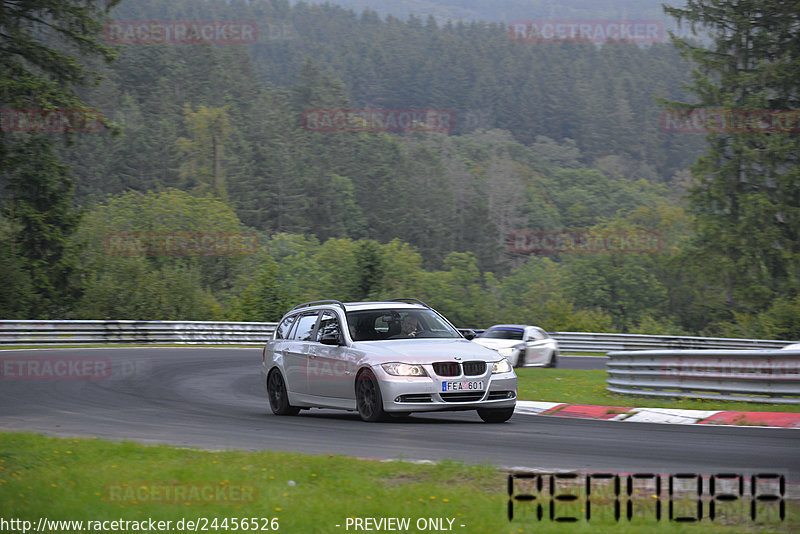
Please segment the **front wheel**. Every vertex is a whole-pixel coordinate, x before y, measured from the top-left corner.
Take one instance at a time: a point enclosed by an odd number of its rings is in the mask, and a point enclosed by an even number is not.
[[[281,374],[277,369],[273,369],[269,374],[267,380],[267,391],[270,407],[274,415],[296,415],[300,410],[289,403],[288,392]]]
[[[362,420],[368,422],[373,422],[382,421],[387,419],[387,414],[383,408],[382,397],[379,385],[372,371],[367,369],[358,375],[356,382],[356,400],[358,412]]]
[[[512,416],[514,412],[514,407],[509,408],[479,409],[477,409],[478,414],[483,421],[487,423],[502,423],[508,421]]]

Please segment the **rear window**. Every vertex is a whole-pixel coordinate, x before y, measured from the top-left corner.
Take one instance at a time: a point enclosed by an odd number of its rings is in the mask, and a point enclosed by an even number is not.
[[[277,327],[275,332],[274,339],[287,339],[292,326],[297,318],[296,314],[288,317],[286,317]]]

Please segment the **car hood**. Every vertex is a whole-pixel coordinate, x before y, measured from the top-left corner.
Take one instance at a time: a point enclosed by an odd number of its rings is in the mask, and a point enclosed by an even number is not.
[[[475,343],[489,348],[495,350],[497,350],[501,348],[514,347],[523,343],[521,340],[517,340],[494,338],[477,338],[472,341]]]
[[[410,340],[395,340],[360,342],[354,342],[352,348],[364,353],[370,359],[375,358],[384,362],[397,361],[408,363],[430,363],[438,361],[454,361],[457,357],[463,361],[472,360],[497,361],[498,357],[497,353],[465,339],[412,339]]]

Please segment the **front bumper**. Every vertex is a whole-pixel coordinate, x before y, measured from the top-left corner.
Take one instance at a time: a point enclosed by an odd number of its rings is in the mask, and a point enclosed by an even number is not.
[[[390,375],[379,366],[374,371],[380,384],[384,410],[388,412],[410,412],[471,410],[487,408],[507,408],[516,406],[517,378],[514,372],[494,374],[490,372],[479,376],[450,376],[444,377],[433,374],[430,366],[425,366],[429,376],[423,377],[401,377]],[[484,387],[480,390],[468,390],[453,392],[444,392],[442,386],[443,382],[477,382],[482,380]]]

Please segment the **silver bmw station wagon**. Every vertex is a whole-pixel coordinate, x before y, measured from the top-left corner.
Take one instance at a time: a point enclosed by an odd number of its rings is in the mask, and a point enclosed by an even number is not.
[[[485,422],[498,423],[507,421],[513,414],[516,402],[517,378],[510,363],[496,352],[465,339],[442,315],[416,299],[397,299],[383,302],[344,303],[337,301],[317,301],[298,305],[283,317],[263,350],[262,369],[271,411],[278,415],[296,415],[300,410],[312,408],[330,408],[357,411],[364,421],[387,420],[392,415],[407,415],[413,412],[475,410]]]

